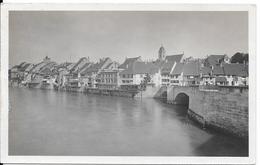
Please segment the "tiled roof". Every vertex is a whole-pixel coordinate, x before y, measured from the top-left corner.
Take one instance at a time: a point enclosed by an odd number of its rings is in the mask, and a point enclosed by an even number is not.
[[[207,57],[205,61],[206,62],[210,65],[216,66],[215,65],[219,64],[219,60],[223,59],[225,56],[226,55],[211,55]]]
[[[111,65],[112,67],[113,63],[108,64],[105,68],[106,69],[108,69]]]
[[[97,72],[99,68],[99,64],[98,63],[94,63],[96,64],[93,64],[84,71],[83,70],[82,74],[87,74],[93,72]]]
[[[159,67],[155,65],[151,62],[139,62],[137,61],[135,62],[127,68],[121,72],[119,73],[122,74],[147,74],[145,73],[153,74],[158,72],[159,71]]]
[[[110,69],[110,68],[114,69],[118,69],[119,63],[118,63],[114,61],[110,63],[103,69]]]
[[[210,75],[211,73],[211,68],[209,67],[201,67],[200,69],[200,73],[202,73],[202,75]]]
[[[65,62],[63,63],[62,63],[58,65],[57,64],[57,68],[66,68],[73,63],[68,62]]]
[[[52,73],[52,72],[50,68],[43,68],[45,69],[41,70],[40,74],[49,75],[53,74]]]
[[[103,69],[104,68],[111,63],[112,63],[112,60],[108,57],[104,59],[99,62],[100,69]],[[108,65],[105,65],[106,64]]]
[[[183,75],[186,76],[198,76],[200,74],[199,71],[199,63],[197,62],[192,62],[184,64],[183,71]]]
[[[181,58],[182,59],[184,54],[177,54],[175,55],[169,55],[165,57],[165,60],[169,62],[174,62],[178,63],[181,62]]]
[[[109,60],[110,61],[112,62],[113,61],[109,58],[105,58],[105,59],[100,60],[100,62],[98,62],[89,66],[89,67],[80,73],[85,74],[90,74],[94,72],[98,72],[101,68],[102,69],[108,65],[104,65],[107,63],[110,64]]]
[[[167,62],[166,62],[162,65],[161,72],[163,74],[170,74],[171,71],[175,63],[176,62],[169,61]]]
[[[123,64],[120,65],[119,68],[126,69],[128,64],[129,65],[130,65],[135,62],[140,60],[141,57],[140,56],[138,57],[130,58],[126,58],[126,59]]]
[[[17,69],[22,72],[24,72],[27,68],[31,68],[31,67],[33,64],[25,62],[22,62],[21,64],[17,66]]]
[[[82,68],[85,64],[89,62],[87,58],[85,57],[80,58],[79,60],[71,69],[72,72],[76,72]]]
[[[45,69],[46,71],[46,68],[50,70],[52,70],[54,67],[55,66],[57,65],[56,62],[50,62],[48,63],[39,69],[38,73],[42,74],[46,74],[44,72]]]
[[[65,67],[68,68],[66,69],[70,70],[77,64],[75,63],[71,63]]]
[[[177,63],[171,74],[174,75],[180,75],[183,71],[184,64],[182,63]]]
[[[225,75],[229,75],[238,76],[244,77],[248,76],[248,66],[243,64],[224,64],[223,66]]]
[[[219,66],[214,66],[212,71],[213,75],[224,75],[224,72],[223,67]]]
[[[78,71],[80,73],[84,72],[85,70],[91,66],[91,63],[88,62],[84,64]]]

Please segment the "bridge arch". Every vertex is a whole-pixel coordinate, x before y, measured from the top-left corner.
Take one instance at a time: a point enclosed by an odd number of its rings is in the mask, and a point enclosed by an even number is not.
[[[175,102],[175,104],[182,105],[189,107],[189,95],[185,94],[187,93],[181,92],[177,94],[174,100]]]

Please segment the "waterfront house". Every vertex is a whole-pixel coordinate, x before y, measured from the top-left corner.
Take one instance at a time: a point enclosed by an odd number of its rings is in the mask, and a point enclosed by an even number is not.
[[[9,70],[9,80],[13,83],[20,83],[25,84],[25,77],[26,77],[28,73],[27,70],[31,69],[33,66],[33,64],[25,62],[20,63],[22,64],[16,65],[10,69]]]
[[[222,85],[227,85],[227,81],[224,71],[222,64],[219,66],[211,66],[212,72],[212,74],[214,85],[219,85],[224,86]]]
[[[119,73],[120,77],[121,84],[121,88],[128,89],[135,89],[140,88],[140,87],[145,81],[146,85],[156,86],[160,86],[161,78],[160,70],[158,66],[157,66],[152,62],[144,62],[136,61],[132,63],[128,65],[127,65],[125,69]]]
[[[102,70],[108,66],[108,65],[112,63],[112,60],[109,58],[103,58],[99,60],[99,62],[92,64],[88,67],[85,69],[80,73],[83,78],[84,76],[84,80],[85,80],[87,84],[86,83],[86,87],[95,88],[99,85],[96,84],[99,84],[101,80],[99,76],[98,75],[100,72]]]
[[[58,65],[55,68],[55,70],[57,74],[56,82],[57,80],[57,85],[61,88],[65,87],[65,85],[67,82],[66,74],[67,76],[69,73],[69,72],[74,65],[74,63],[67,62],[63,62],[65,63],[62,63]]]
[[[142,56],[137,56],[139,57],[127,58],[127,56],[125,60],[121,65],[120,64],[118,68],[120,69],[119,77],[120,81],[119,79],[120,88],[136,88],[139,87],[135,84],[134,86],[133,79],[133,75],[130,73],[133,73],[133,69],[132,69],[135,62],[142,62],[141,57]]]
[[[27,84],[31,87],[41,87],[41,83],[48,75],[46,74],[46,70],[50,70],[50,72],[49,73],[53,71],[57,65],[57,63],[52,61],[51,60],[47,55],[43,60],[43,61],[35,65],[28,71],[28,75],[26,75],[26,80],[27,78],[28,82]],[[52,76],[48,78],[53,78],[54,75],[50,75]]]
[[[184,86],[188,86],[199,85],[200,83],[200,65],[198,61],[193,62],[185,63],[183,67],[183,84]]]
[[[239,64],[234,63],[230,64],[225,64],[224,63],[223,68],[225,75],[225,77],[227,81],[227,85],[232,86],[244,86],[248,85],[248,65],[244,64]]]
[[[204,66],[208,67],[215,66],[219,66],[224,63],[230,63],[230,59],[227,55],[223,54],[225,55],[211,55],[206,58],[204,62]]]
[[[97,76],[100,80],[98,84],[97,82],[97,88],[102,89],[118,89],[119,85],[120,87],[120,82],[119,73],[121,69],[117,68],[119,67],[119,64],[117,62],[113,62],[109,64],[106,67],[101,70]]]
[[[200,85],[214,85],[215,81],[215,80],[212,75],[212,71],[211,67],[202,66],[201,68],[200,66]]]
[[[142,56],[137,56],[139,57],[130,58],[126,58],[123,64],[119,65],[118,69],[119,68],[122,69],[126,69],[130,66],[133,65],[134,62],[142,62],[141,57]]]
[[[82,87],[86,86],[87,82],[86,79],[81,77],[81,73],[89,67],[91,66],[91,63],[89,62],[89,58],[83,57],[78,60],[69,71],[69,72],[66,76],[67,81],[66,82],[66,88],[69,90],[77,90]]]
[[[177,86],[182,86],[183,84],[183,68],[185,64],[183,63],[177,63],[174,68],[170,73],[170,85]]]
[[[154,60],[154,64],[160,68],[161,76],[161,80],[160,84],[164,86],[167,86],[171,84],[171,80],[173,83],[173,84],[177,84],[178,83],[174,83],[178,81],[177,79],[179,78],[179,75],[170,75],[171,73],[174,69],[176,64],[178,63],[182,63],[183,61],[184,54],[183,53],[181,54],[167,55],[166,52],[165,48],[162,45],[159,49],[158,54],[158,58],[155,62]],[[178,78],[174,78],[177,76]],[[178,67],[180,67],[179,65]]]
[[[164,62],[161,68],[161,83],[163,86],[167,86],[170,85],[170,79],[171,79],[170,75],[173,70],[174,70],[176,63],[177,62],[173,62],[169,61],[168,62]]]

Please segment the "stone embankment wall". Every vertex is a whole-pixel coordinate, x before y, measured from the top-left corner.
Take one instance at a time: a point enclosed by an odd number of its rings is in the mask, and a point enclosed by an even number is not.
[[[165,86],[161,86],[163,87],[158,88],[156,92],[154,93],[153,98],[160,99],[167,99],[167,87]],[[165,94],[166,92],[166,96]]]
[[[139,92],[135,97],[151,98],[153,98],[157,95],[160,96],[160,94],[156,94],[161,91],[162,91],[161,88],[162,87],[157,87],[147,86],[145,91]]]
[[[243,138],[248,138],[248,89],[241,87],[220,87],[216,90],[205,90],[198,87],[172,87],[167,90],[167,102],[172,104],[176,104],[175,100],[178,94],[182,93],[186,94],[189,98],[189,109],[188,113],[190,117],[207,127],[213,127],[220,130],[236,135]]]

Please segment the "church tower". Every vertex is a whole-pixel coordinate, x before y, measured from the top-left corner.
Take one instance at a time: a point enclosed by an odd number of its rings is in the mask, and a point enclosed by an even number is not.
[[[158,53],[158,57],[159,61],[164,61],[165,60],[165,56],[166,52],[163,46],[162,45],[159,49]]]

